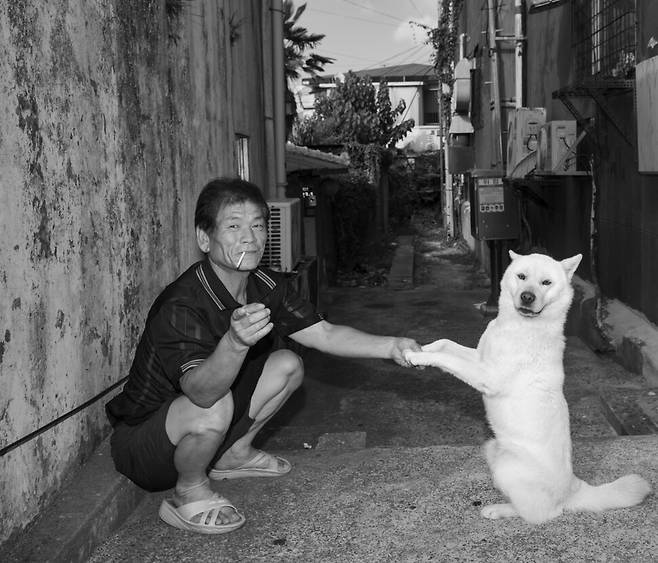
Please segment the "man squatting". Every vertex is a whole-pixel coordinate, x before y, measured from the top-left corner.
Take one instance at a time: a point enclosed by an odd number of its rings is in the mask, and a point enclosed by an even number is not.
[[[279,345],[286,337],[306,347],[339,356],[390,359],[407,368],[403,350],[421,350],[413,339],[368,334],[347,326],[334,325],[321,318],[310,303],[301,298],[282,274],[259,266],[267,236],[269,208],[259,188],[244,180],[221,178],[208,182],[198,197],[195,214],[196,241],[205,258],[188,269],[158,296],[150,309],[124,389],[105,406],[112,425],[111,450],[116,469],[148,492],[175,489],[172,497],[163,501],[158,514],[165,522],[178,528],[209,534],[232,532],[244,524],[246,518],[226,499],[212,491],[209,480],[284,475],[292,469],[288,460],[255,449],[252,443],[257,433],[302,383],[304,368],[301,357]]]

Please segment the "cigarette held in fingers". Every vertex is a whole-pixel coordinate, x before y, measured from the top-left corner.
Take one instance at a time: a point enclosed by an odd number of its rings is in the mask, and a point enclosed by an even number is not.
[[[239,269],[246,253],[246,251],[243,251],[237,263],[237,269]]]

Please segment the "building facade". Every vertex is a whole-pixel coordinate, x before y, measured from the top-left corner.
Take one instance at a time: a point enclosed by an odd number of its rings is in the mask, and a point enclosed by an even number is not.
[[[658,322],[658,110],[649,101],[658,99],[658,6],[650,0],[550,0],[504,2],[492,0],[483,3],[462,2],[458,33],[461,40],[463,58],[470,66],[469,102],[463,112],[472,125],[473,133],[450,138],[454,148],[469,147],[471,156],[451,171],[462,181],[461,206],[462,231],[471,238],[481,209],[474,197],[475,177],[483,171],[502,178],[518,200],[519,215],[516,233],[495,243],[480,236],[472,242],[485,263],[490,260],[493,244],[526,252],[539,248],[560,259],[580,252],[585,256],[578,275],[591,282],[604,300],[618,300],[653,323]]]

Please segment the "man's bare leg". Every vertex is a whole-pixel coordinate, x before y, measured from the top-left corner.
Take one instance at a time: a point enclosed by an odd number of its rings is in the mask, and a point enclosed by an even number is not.
[[[197,501],[211,498],[214,494],[210,486],[206,471],[209,464],[219,448],[229,427],[233,412],[233,401],[230,393],[219,400],[212,407],[205,409],[193,404],[186,396],[182,396],[173,401],[168,412],[166,422],[166,431],[172,443],[176,446],[174,462],[178,475],[175,491],[174,502],[179,506]],[[240,520],[240,516],[230,507],[223,507],[219,512],[216,523],[227,524]]]
[[[302,383],[304,370],[301,358],[289,350],[279,350],[272,353],[263,367],[263,371],[254,391],[249,408],[249,417],[255,420],[248,432],[234,443],[215,464],[215,469],[231,469],[239,467],[254,458],[257,454],[257,450],[253,447],[252,442],[258,432],[264,425],[285,403],[290,396]]]

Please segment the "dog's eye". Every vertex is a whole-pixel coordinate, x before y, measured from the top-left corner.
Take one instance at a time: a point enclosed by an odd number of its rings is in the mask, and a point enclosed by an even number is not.
[[[546,279],[542,281],[542,285],[547,286],[548,286],[552,284],[552,281],[548,279]]]
[[[526,275],[522,273],[518,273],[520,274],[517,274],[517,276],[520,280],[524,280],[526,279]]]

